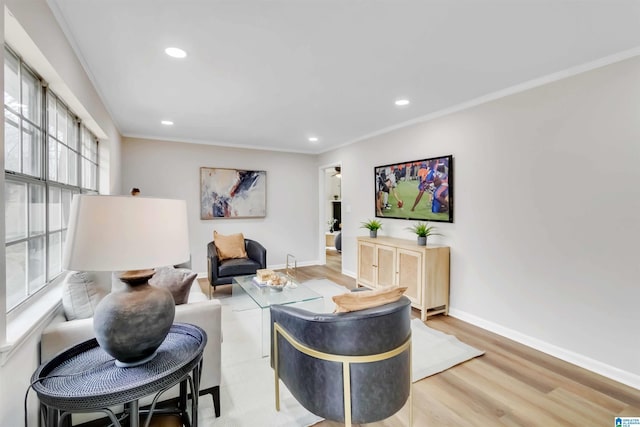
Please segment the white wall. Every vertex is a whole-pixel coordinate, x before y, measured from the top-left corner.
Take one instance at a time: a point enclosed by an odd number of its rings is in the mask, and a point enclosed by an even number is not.
[[[20,43],[11,45],[29,61],[35,54],[41,62],[30,64],[57,89],[64,87],[82,107],[86,114],[83,119],[91,121],[105,132],[106,139],[101,142],[101,192],[112,193],[114,189],[120,189],[120,136],[111,118],[59,26],[56,22],[45,0],[0,0],[0,6],[6,6],[18,22],[24,34],[19,35]],[[41,328],[36,328],[18,345],[4,344],[5,316],[0,314],[0,341],[1,355],[7,360],[0,358],[0,426],[20,426],[24,424],[23,401],[32,374],[38,366],[38,346]],[[31,392],[29,403],[29,426],[37,426],[37,401],[35,393]],[[0,306],[4,314],[5,308],[5,281],[0,279]],[[4,132],[0,132],[0,156],[4,156]],[[0,240],[4,241],[5,237],[3,209],[0,231]],[[0,200],[4,201],[4,173],[0,182]],[[7,31],[11,30],[13,22],[8,26],[4,18],[2,23]],[[0,268],[0,278],[5,276],[4,261]],[[55,70],[55,81],[50,79],[49,70]],[[0,256],[4,260],[4,244]],[[27,45],[29,52],[20,51]],[[4,79],[0,77],[0,86],[3,86]],[[41,70],[39,66],[46,66],[48,70]],[[11,33],[7,40],[16,35]]]
[[[213,238],[214,229],[223,234],[242,232],[246,237],[259,241],[267,250],[267,262],[269,266],[285,265],[287,252],[297,257],[298,265],[317,262],[318,238],[317,234],[318,214],[316,202],[318,187],[315,157],[310,155],[233,148],[129,138],[123,138],[123,191],[128,191],[132,187],[140,188],[142,196],[186,199],[188,205],[190,237],[193,270],[202,273],[206,272],[206,246]],[[265,218],[200,220],[200,167],[214,167],[256,170],[265,170],[267,174],[267,214]]]
[[[452,314],[640,388],[640,320],[638,279],[640,275],[640,102],[640,58],[634,58],[436,119],[399,130],[320,155],[318,164],[343,162],[343,268],[348,272],[356,272],[355,236],[366,232],[358,228],[359,222],[374,216],[373,166],[449,154],[454,154],[455,223],[438,225],[445,236],[437,240],[451,246],[451,308]],[[402,220],[383,220],[383,234],[414,239],[404,228],[410,223]]]

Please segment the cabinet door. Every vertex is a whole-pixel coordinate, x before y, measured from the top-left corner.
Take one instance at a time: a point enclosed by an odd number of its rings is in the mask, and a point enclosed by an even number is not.
[[[359,284],[370,287],[374,287],[375,283],[375,245],[365,242],[358,242],[358,269],[357,280]]]
[[[326,247],[335,247],[335,235],[330,233],[326,233],[325,238]]]
[[[414,304],[421,306],[422,298],[423,262],[423,253],[398,248],[397,255],[398,287],[408,287],[404,295],[408,297]]]
[[[378,287],[391,287],[396,286],[396,282],[395,278],[396,274],[396,248],[382,245],[376,245],[376,260],[377,270],[375,285]]]
[[[450,266],[450,252],[449,248],[442,247],[427,250],[428,255],[426,259],[426,272],[425,276],[426,284],[423,297],[424,305],[427,309],[435,309],[444,307],[444,312],[448,313],[449,296]]]

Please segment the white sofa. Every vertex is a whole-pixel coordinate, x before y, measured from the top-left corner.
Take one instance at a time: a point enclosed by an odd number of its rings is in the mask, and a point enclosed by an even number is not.
[[[207,335],[207,342],[203,355],[203,367],[200,385],[200,395],[211,394],[213,399],[216,416],[220,416],[220,399],[219,388],[221,380],[221,345],[222,341],[221,320],[221,305],[219,300],[208,300],[195,279],[191,288],[187,304],[177,305],[175,313],[175,322],[188,323],[196,325],[203,329]],[[41,363],[49,360],[59,352],[73,345],[94,337],[92,318],[67,321],[62,310],[41,334],[40,353]],[[91,273],[93,280],[108,292],[111,288],[111,273]],[[178,396],[177,386],[162,395],[160,400],[164,401]],[[90,418],[74,415],[74,424],[78,421],[83,422]],[[149,403],[150,399],[144,399],[141,404]]]

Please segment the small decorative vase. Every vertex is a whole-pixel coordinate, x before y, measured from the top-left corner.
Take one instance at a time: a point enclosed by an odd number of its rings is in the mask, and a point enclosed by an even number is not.
[[[426,246],[427,240],[427,236],[418,236],[417,239],[417,244],[420,246]]]
[[[123,281],[121,285],[101,300],[96,308],[93,321],[96,338],[101,348],[116,359],[116,365],[122,367],[136,366],[154,358],[156,351],[166,337],[174,320],[175,310],[175,302],[170,292],[166,289],[152,286],[146,282],[150,276],[142,279]]]
[[[376,238],[377,236],[377,230],[369,230],[369,234],[370,238]]]

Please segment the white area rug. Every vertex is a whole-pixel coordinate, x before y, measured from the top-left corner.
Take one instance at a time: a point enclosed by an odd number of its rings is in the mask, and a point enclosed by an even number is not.
[[[199,425],[206,427],[281,427],[310,426],[323,420],[305,409],[293,398],[285,386],[281,383],[280,392],[280,412],[275,411],[274,373],[270,366],[270,359],[261,357],[261,312],[247,294],[240,297],[232,297],[228,296],[220,298],[222,305],[222,327],[223,333],[222,356],[222,381],[220,389],[221,405],[221,417],[215,418],[212,400],[209,395],[201,397],[199,409]]]
[[[412,334],[412,378],[414,382],[443,371],[480,355],[484,354],[484,352],[459,341],[455,336],[449,335],[428,327],[419,319],[413,319],[411,322]]]
[[[221,418],[215,418],[210,396],[203,397],[200,402],[199,419],[200,425],[207,427],[302,426],[310,426],[322,420],[304,409],[281,383],[281,412],[275,412],[274,377],[268,358],[261,358],[261,312],[246,294],[244,297],[228,297],[220,299],[223,305],[223,329],[221,403]],[[484,353],[461,342],[454,337],[428,327],[417,318],[411,321],[412,333],[413,365],[413,382],[447,369]],[[332,312],[334,307],[331,296],[346,292],[345,288],[325,279],[306,281],[306,285],[325,297],[325,312]]]
[[[455,337],[428,327],[419,319],[413,319],[411,323],[412,333],[412,376],[413,382],[438,373],[478,356],[485,353],[460,341]],[[345,288],[325,279],[308,281],[305,284],[324,296],[325,300],[325,312],[332,312],[335,306],[330,297],[345,292]]]

